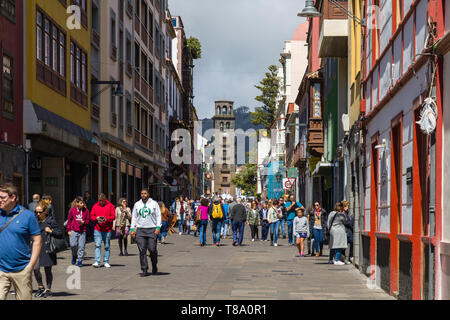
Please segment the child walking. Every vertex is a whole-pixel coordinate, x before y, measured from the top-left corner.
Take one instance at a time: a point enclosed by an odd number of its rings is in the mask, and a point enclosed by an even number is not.
[[[296,237],[296,244],[299,250],[300,256],[300,257],[304,257],[304,241],[309,235],[309,224],[308,220],[304,215],[304,211],[306,210],[302,207],[303,208],[296,208],[296,211],[295,209],[297,215],[294,220],[294,226],[293,224],[294,233]]]

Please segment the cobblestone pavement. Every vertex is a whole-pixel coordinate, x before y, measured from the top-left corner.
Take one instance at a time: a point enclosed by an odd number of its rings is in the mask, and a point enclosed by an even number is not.
[[[159,274],[143,278],[139,277],[140,269],[138,251],[136,244],[129,245],[128,251],[130,256],[118,256],[119,251],[117,240],[111,240],[111,268],[93,268],[94,243],[87,244],[85,266],[80,269],[81,289],[68,289],[67,280],[71,275],[66,272],[71,263],[70,251],[58,254],[58,265],[54,267],[54,282],[52,290],[55,296],[46,299],[50,300],[63,299],[87,300],[104,299],[108,300],[123,299],[177,300],[190,299],[196,300],[209,299],[230,300],[251,299],[260,300],[269,299],[322,300],[335,299],[390,300],[394,299],[380,289],[369,289],[366,278],[352,265],[337,266],[327,264],[328,256],[300,258],[296,247],[288,246],[287,239],[280,239],[278,247],[270,246],[270,242],[250,241],[249,237],[250,231],[248,226],[245,231],[246,236],[243,247],[232,247],[232,239],[223,239],[221,248],[211,245],[211,228],[207,232],[207,247],[199,247],[199,239],[189,235],[172,235],[167,237],[167,244],[158,244],[159,260],[158,266]],[[38,287],[33,277],[33,289]],[[10,294],[8,299],[15,299]],[[45,276],[42,270],[45,284]]]

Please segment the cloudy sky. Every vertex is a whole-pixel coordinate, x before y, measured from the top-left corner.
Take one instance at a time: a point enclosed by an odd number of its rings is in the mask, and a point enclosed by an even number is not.
[[[296,29],[306,19],[296,16],[304,7],[304,0],[169,0],[169,10],[173,16],[181,16],[187,37],[193,36],[198,38],[202,45],[202,58],[195,61],[194,76],[194,102],[200,119],[212,117],[214,112],[214,100],[235,100],[235,107],[248,106],[251,110],[260,105],[253,99],[260,93],[254,86],[263,78],[268,66],[272,64],[277,64],[284,46],[284,40],[291,40]]]

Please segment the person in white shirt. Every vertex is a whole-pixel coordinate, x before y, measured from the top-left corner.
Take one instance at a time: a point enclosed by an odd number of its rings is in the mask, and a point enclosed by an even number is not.
[[[148,270],[147,250],[150,250],[150,257],[152,264],[152,273],[157,275],[157,239],[162,225],[161,212],[158,203],[149,197],[149,192],[146,188],[141,191],[141,200],[135,203],[132,213],[131,227],[130,229],[132,237],[136,239],[140,254],[140,262],[142,271],[141,276],[144,277],[149,275]]]

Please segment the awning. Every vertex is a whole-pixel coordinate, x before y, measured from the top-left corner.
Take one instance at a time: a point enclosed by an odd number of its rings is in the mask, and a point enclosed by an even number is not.
[[[313,170],[312,176],[327,176],[332,174],[332,169],[333,171],[334,164],[330,162],[324,162],[320,161],[322,162],[318,162],[314,171]]]

